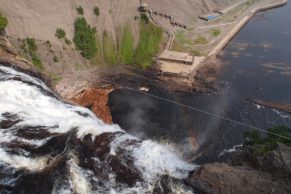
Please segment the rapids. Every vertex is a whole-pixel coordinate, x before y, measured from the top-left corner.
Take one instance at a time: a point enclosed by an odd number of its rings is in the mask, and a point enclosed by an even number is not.
[[[63,102],[41,79],[10,65],[1,64],[0,70],[0,193],[112,193],[193,193],[192,189],[182,182],[196,166],[183,161],[173,147],[159,144],[150,140],[142,141],[124,131],[117,125],[110,125],[106,124],[87,109]]]

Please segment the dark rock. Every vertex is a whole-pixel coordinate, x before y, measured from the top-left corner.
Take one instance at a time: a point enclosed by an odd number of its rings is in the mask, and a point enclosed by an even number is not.
[[[283,163],[285,171],[288,176],[291,177],[291,147],[288,146],[284,144],[280,143],[278,143],[278,149],[282,163]]]
[[[109,159],[109,164],[114,172],[116,173],[116,180],[121,183],[124,183],[130,186],[131,187],[135,185],[138,181],[142,181],[141,177],[139,172],[133,164],[133,161],[127,158],[126,157],[126,161],[122,161],[120,156],[111,156]]]
[[[270,194],[268,193],[286,194],[291,192],[291,185],[289,180],[276,178],[271,175],[267,173],[244,167],[234,167],[224,164],[213,163],[215,164],[211,164],[205,165],[194,170],[194,172],[190,174],[186,181],[186,183],[193,187],[195,189],[202,193],[217,194],[234,194],[232,193],[241,194],[251,193],[258,194]]]

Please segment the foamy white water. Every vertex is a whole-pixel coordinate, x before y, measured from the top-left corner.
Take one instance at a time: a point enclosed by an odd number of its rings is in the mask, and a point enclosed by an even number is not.
[[[31,171],[38,171],[46,168],[54,156],[49,153],[43,154],[38,154],[30,153],[30,150],[40,149],[51,141],[55,136],[52,134],[66,134],[76,130],[77,138],[81,141],[87,135],[91,135],[92,139],[102,134],[120,132],[121,134],[115,136],[110,145],[110,150],[106,157],[117,157],[119,163],[124,165],[127,158],[122,159],[118,157],[129,157],[134,160],[132,165],[139,170],[135,174],[142,178],[132,186],[128,186],[124,183],[119,183],[117,179],[118,173],[113,171],[109,173],[107,182],[95,174],[92,169],[83,169],[82,165],[86,165],[87,160],[92,161],[88,167],[92,166],[104,165],[107,170],[107,162],[103,162],[104,158],[86,156],[85,161],[79,161],[78,156],[71,153],[66,155],[65,172],[70,184],[66,184],[63,188],[59,185],[61,181],[59,177],[55,182],[52,193],[70,193],[72,190],[77,193],[142,193],[151,192],[159,178],[164,175],[179,179],[187,178],[188,172],[195,168],[195,165],[186,162],[173,150],[150,140],[142,141],[135,137],[127,134],[117,125],[112,125],[106,124],[87,109],[65,103],[53,96],[47,96],[45,91],[53,93],[43,82],[26,74],[7,67],[0,67],[0,148],[0,161],[16,169],[25,169]],[[171,187],[183,191],[189,191],[182,186],[174,185]],[[1,129],[1,122],[5,123],[6,128]],[[44,134],[38,138],[38,135],[46,132],[53,135]],[[66,142],[63,142],[61,146],[65,146]],[[121,152],[126,154],[119,156]],[[13,150],[16,145],[17,151]],[[132,168],[125,165],[125,168]],[[21,78],[16,80],[12,78]],[[109,166],[109,170],[113,169]],[[43,130],[39,132],[36,130]]]

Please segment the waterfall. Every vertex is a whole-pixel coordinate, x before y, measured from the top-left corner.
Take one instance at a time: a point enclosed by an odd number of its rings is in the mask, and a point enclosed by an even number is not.
[[[132,135],[128,134],[117,125],[106,124],[87,109],[69,104],[63,101],[40,79],[10,66],[0,65],[0,188],[0,193],[158,193],[170,191],[174,193],[192,193],[192,189],[183,184],[183,180],[196,166],[182,160],[174,149],[150,140],[142,141]]]

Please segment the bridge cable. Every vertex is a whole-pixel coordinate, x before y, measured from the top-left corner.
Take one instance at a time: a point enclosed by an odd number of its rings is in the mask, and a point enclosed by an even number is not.
[[[291,140],[291,138],[286,136],[281,135],[276,133],[271,132],[255,126],[251,125],[229,118],[213,113],[197,108],[187,105],[180,103],[176,101],[165,98],[152,94],[139,90],[126,86],[125,86],[121,84],[108,81],[106,81],[108,84],[115,85],[119,87],[123,88],[151,97],[159,100],[162,101],[174,104],[191,110],[205,114],[209,116],[217,118],[223,120],[233,123],[250,128],[251,129],[252,129],[266,133],[282,138],[289,140]]]

